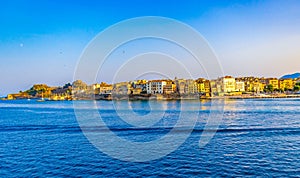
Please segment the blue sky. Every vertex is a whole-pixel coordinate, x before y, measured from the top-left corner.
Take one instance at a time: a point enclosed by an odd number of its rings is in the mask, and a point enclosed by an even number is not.
[[[223,68],[225,74],[236,76],[246,76],[250,75],[272,77],[279,77],[284,74],[299,71],[300,63],[300,1],[284,0],[256,1],[171,1],[151,0],[121,1],[60,1],[56,0],[30,1],[12,1],[0,1],[0,96],[9,93],[27,89],[35,83],[45,83],[56,86],[72,81],[75,68],[81,53],[89,42],[101,31],[120,21],[141,16],[162,16],[176,19],[190,25],[206,38],[216,53]],[[109,77],[104,74],[100,80],[109,81]]]

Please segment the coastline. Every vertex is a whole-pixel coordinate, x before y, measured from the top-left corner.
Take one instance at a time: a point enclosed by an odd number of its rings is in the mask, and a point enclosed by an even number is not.
[[[287,98],[300,98],[300,94],[271,94],[267,95],[263,94],[264,95],[249,95],[227,96],[221,96],[205,97],[197,95],[174,96],[150,95],[119,95],[112,97],[89,97],[79,98],[59,99],[55,100],[47,98],[44,99],[40,98],[30,98],[32,99],[21,98],[13,99],[16,100],[26,100],[30,101],[31,100],[40,102],[43,101],[53,101],[51,102],[60,101],[92,101],[94,100],[99,101],[103,100],[104,101],[126,101],[124,100],[133,101],[148,101],[152,100],[163,101],[186,100],[203,100],[224,99],[234,100],[253,99],[266,99]],[[4,97],[0,99],[0,100],[5,101],[13,101]]]
[[[215,97],[211,97],[211,99],[271,99],[275,98],[273,99],[278,98],[300,98],[300,94],[296,95],[298,94],[294,94],[292,95],[272,95],[256,96],[231,96]]]

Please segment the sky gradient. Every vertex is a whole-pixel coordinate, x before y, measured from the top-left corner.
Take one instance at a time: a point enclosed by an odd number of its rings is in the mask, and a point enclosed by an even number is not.
[[[27,89],[36,83],[45,83],[53,86],[62,85],[68,82],[72,82],[75,68],[81,54],[88,43],[100,32],[117,22],[131,18],[143,16],[160,16],[172,18],[183,22],[196,29],[209,43],[218,57],[225,74],[236,76],[280,77],[285,74],[300,71],[300,1],[284,0],[254,1],[162,1],[158,0],[114,1],[85,1],[77,2],[52,0],[34,1],[23,1],[1,1],[0,6],[0,58],[1,62],[0,69],[0,96]],[[121,59],[115,58],[110,61],[111,65]],[[108,77],[103,74],[101,80],[109,81]]]

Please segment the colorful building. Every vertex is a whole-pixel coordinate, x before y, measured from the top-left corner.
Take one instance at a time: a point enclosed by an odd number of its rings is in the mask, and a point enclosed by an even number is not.
[[[267,85],[272,85],[273,87],[273,89],[279,89],[279,80],[276,78],[267,78]]]
[[[163,93],[166,94],[171,94],[176,92],[176,84],[171,80],[166,80],[166,84],[163,88]]]
[[[293,79],[280,79],[279,82],[279,88],[284,91],[289,90],[293,90],[294,88],[294,83]]]
[[[113,89],[113,85],[105,83],[106,82],[102,82],[100,85],[99,90],[99,94],[111,94]]]
[[[244,92],[245,90],[245,82],[243,81],[236,81],[236,88],[235,86],[236,90],[236,91],[240,92]]]
[[[147,93],[147,82],[149,81],[145,80],[136,80],[138,81],[134,81],[132,82],[133,94],[136,94]]]
[[[187,94],[193,94],[198,93],[197,87],[197,83],[193,80],[191,79],[187,79],[185,83],[185,88],[184,93]]]
[[[207,96],[211,96],[211,90],[210,81],[206,79],[202,78],[200,78],[196,80],[197,88],[198,93],[201,93],[206,95]]]

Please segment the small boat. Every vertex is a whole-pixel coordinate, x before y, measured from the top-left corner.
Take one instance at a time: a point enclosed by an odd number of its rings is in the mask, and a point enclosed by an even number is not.
[[[42,98],[36,101],[40,102],[44,102],[45,100],[43,94],[42,92]]]

